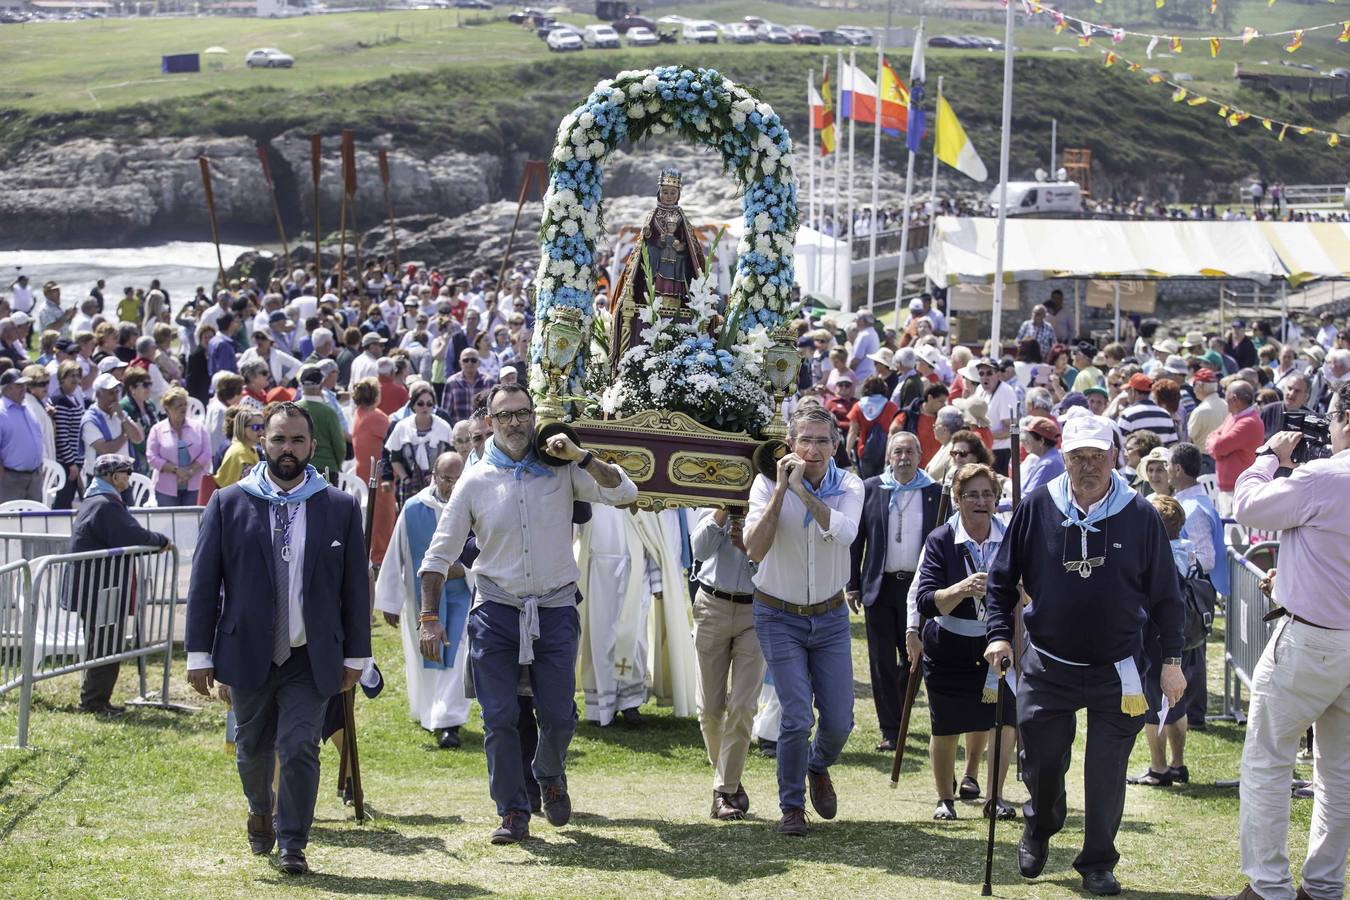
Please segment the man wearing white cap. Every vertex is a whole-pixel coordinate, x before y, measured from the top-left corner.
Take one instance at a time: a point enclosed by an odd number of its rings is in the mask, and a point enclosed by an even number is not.
[[[1050,838],[1063,828],[1066,815],[1065,777],[1079,709],[1087,709],[1088,736],[1084,767],[1084,846],[1074,862],[1088,892],[1104,896],[1121,892],[1112,871],[1120,858],[1114,844],[1124,807],[1126,765],[1147,709],[1139,663],[1143,656],[1142,634],[1150,621],[1159,634],[1162,653],[1161,688],[1170,703],[1180,700],[1186,684],[1180,667],[1185,615],[1166,533],[1157,512],[1113,469],[1116,455],[1113,428],[1108,419],[1088,414],[1065,419],[1062,445],[1066,472],[1028,494],[1016,509],[989,574],[986,658],[993,667],[1012,655],[1014,612],[1021,605],[1023,588],[1032,599],[1023,616],[1028,643],[1022,658],[1017,707],[1029,801],[1024,807],[1025,827],[1017,855],[1022,876],[1035,879],[1046,865]]]
[[[86,410],[81,422],[81,438],[85,452],[84,471],[87,483],[95,476],[95,461],[100,455],[126,453],[128,443],[139,444],[145,440],[144,432],[140,426],[129,418],[119,402],[122,392],[121,381],[114,375],[106,372],[97,376],[93,384],[95,403]]]
[[[853,339],[848,367],[853,371],[856,378],[859,382],[876,372],[875,362],[870,356],[880,348],[880,339],[874,326],[874,318],[871,313],[863,312],[858,314],[855,323],[857,331]]]

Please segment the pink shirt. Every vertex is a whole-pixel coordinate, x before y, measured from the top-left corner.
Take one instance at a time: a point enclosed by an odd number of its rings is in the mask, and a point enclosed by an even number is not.
[[[154,484],[157,492],[176,495],[180,489],[176,474],[162,472],[162,467],[167,463],[177,465],[179,461],[178,438],[166,418],[151,427],[147,436],[146,455],[148,464],[159,475]],[[199,489],[203,474],[211,469],[211,447],[204,428],[189,418],[185,418],[182,428],[182,436],[187,446],[190,463],[202,464],[204,468],[193,476],[183,487],[194,492]]]
[[[1218,488],[1222,491],[1232,491],[1239,475],[1253,463],[1257,449],[1265,442],[1264,427],[1257,407],[1253,406],[1239,413],[1230,415],[1223,424],[1207,437],[1205,450],[1215,459]]]
[[[1301,465],[1287,478],[1274,479],[1279,463],[1273,455],[1264,455],[1238,477],[1234,499],[1234,516],[1240,524],[1249,528],[1281,531],[1278,570],[1275,589],[1276,601],[1291,612],[1319,626],[1350,630],[1350,504],[1350,449],[1329,458]]]

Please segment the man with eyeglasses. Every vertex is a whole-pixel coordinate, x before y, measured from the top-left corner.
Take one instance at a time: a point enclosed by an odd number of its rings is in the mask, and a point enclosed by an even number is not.
[[[994,469],[999,475],[1008,476],[1011,457],[1011,444],[1010,440],[1011,420],[1016,413],[1017,399],[1014,389],[1000,378],[998,362],[986,356],[975,362],[979,383],[972,396],[985,401],[993,442]]]
[[[1280,532],[1278,574],[1274,583],[1275,615],[1282,620],[1266,646],[1254,672],[1240,780],[1240,844],[1242,869],[1251,882],[1236,898],[1243,900],[1288,900],[1292,898],[1338,898],[1344,896],[1347,853],[1350,849],[1350,815],[1344,801],[1350,794],[1350,671],[1343,662],[1350,657],[1350,488],[1350,385],[1340,386],[1329,429],[1331,456],[1296,465],[1292,458],[1296,447],[1307,439],[1297,432],[1280,432],[1264,443],[1254,463],[1238,477],[1234,497],[1234,517],[1245,527]],[[1314,726],[1317,778],[1302,884],[1295,895],[1288,861],[1289,787],[1300,736]],[[1277,478],[1279,468],[1294,469],[1288,478]]]
[[[490,837],[494,844],[511,844],[527,838],[531,809],[520,759],[518,684],[522,667],[527,667],[541,734],[531,768],[543,791],[542,807],[550,823],[559,828],[570,820],[571,804],[565,773],[566,751],[576,727],[575,682],[580,621],[576,603],[578,569],[570,541],[575,500],[622,506],[636,501],[637,488],[621,469],[600,460],[560,433],[548,439],[547,451],[555,464],[546,465],[535,450],[535,419],[531,395],[520,385],[497,385],[488,394],[487,410],[494,432],[479,463],[469,466],[450,498],[419,569],[422,602],[419,635],[423,657],[441,660],[446,638],[438,613],[442,589],[451,565],[459,559],[471,530],[480,552],[473,564],[477,595],[467,621],[475,688],[482,710],[490,792],[502,822]]]
[[[470,590],[464,578],[464,567],[458,562],[449,567],[436,611],[440,625],[448,640],[439,659],[424,660],[419,642],[420,581],[416,573],[429,545],[440,516],[464,470],[464,458],[457,452],[444,452],[434,461],[433,482],[407,501],[399,515],[375,587],[375,605],[389,625],[400,629],[404,653],[410,714],[428,731],[434,733],[441,750],[460,747],[459,727],[468,721],[470,705],[465,692],[465,671],[467,664],[467,620],[470,604]]]
[[[835,818],[838,800],[828,770],[836,762],[854,725],[850,627],[844,589],[850,577],[850,548],[858,532],[864,497],[863,483],[857,476],[836,466],[833,459],[841,437],[831,414],[820,406],[801,406],[789,419],[789,452],[780,459],[773,479],[757,474],[751,489],[744,538],[748,558],[755,563],[754,626],[782,707],[777,763],[780,809],[779,834],[804,837],[808,832],[804,807],[807,781],[814,809],[823,819]],[[807,745],[813,721],[812,700],[819,711],[815,740]]]
[[[906,596],[917,572],[919,557],[928,534],[935,528],[941,487],[918,466],[921,453],[918,437],[906,430],[891,434],[887,447],[887,466],[881,474],[864,480],[864,498],[859,529],[851,547],[851,562],[847,598],[850,610],[864,612],[872,690],[881,733],[878,752],[895,752],[911,658],[906,643]]]
[[[473,398],[483,391],[493,387],[494,381],[480,372],[481,360],[477,350],[469,347],[461,352],[459,358],[460,370],[447,379],[441,403],[442,408],[450,415],[451,425],[470,418],[474,410]]]
[[[1025,827],[1017,854],[1023,877],[1037,878],[1047,862],[1050,839],[1064,827],[1067,810],[1065,781],[1078,711],[1086,708],[1088,735],[1084,766],[1084,846],[1073,863],[1088,893],[1113,896],[1122,890],[1112,871],[1120,858],[1114,844],[1124,808],[1126,765],[1147,710],[1142,683],[1143,633],[1150,622],[1158,631],[1162,653],[1161,688],[1169,703],[1179,702],[1186,686],[1181,668],[1184,616],[1179,583],[1164,526],[1156,511],[1114,470],[1116,451],[1113,425],[1107,420],[1090,414],[1072,416],[1064,421],[1062,447],[1066,472],[1026,496],[1014,512],[989,575],[985,659],[997,670],[1003,659],[1011,659],[1014,615],[1025,591],[1032,599],[1024,614],[1026,641],[1016,699],[1029,801],[1024,808]]]

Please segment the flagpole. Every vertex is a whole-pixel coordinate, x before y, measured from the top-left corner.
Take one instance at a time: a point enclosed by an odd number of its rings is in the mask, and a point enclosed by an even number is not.
[[[808,94],[808,179],[807,216],[809,227],[818,231],[820,223],[816,217],[817,191],[816,177],[817,173],[817,165],[815,143],[815,128],[813,119],[814,69],[809,69],[807,82]],[[815,293],[818,283],[818,275],[821,261],[817,252],[808,277],[808,292]]]
[[[869,230],[869,245],[867,307],[869,313],[874,313],[876,265],[876,237],[878,225],[879,181],[879,161],[881,145],[881,112],[884,101],[883,78],[883,65],[886,34],[883,30],[878,40],[877,51],[877,107],[874,124],[873,156],[871,190],[871,226]]]
[[[831,281],[829,292],[840,304],[840,309],[846,309],[847,298],[837,297],[838,275],[838,265],[837,254],[840,228],[839,224],[840,186],[840,131],[839,124],[843,111],[842,103],[843,83],[843,57],[842,50],[837,50],[835,92],[836,90],[834,139],[835,145],[832,152],[834,173],[832,210]]]
[[[894,327],[898,333],[902,326],[900,319],[900,309],[904,286],[909,228],[911,217],[912,188],[916,153],[911,149],[908,153],[902,220],[902,231],[898,262],[897,283],[894,305]],[[922,54],[924,17],[921,17],[918,28],[915,33],[914,55]],[[910,105],[923,100],[913,96],[914,84],[914,56],[912,56],[911,64]],[[907,145],[911,141],[907,126]]]
[[[991,327],[991,353],[996,359],[1001,353],[1000,340],[1004,286],[1004,251],[1007,211],[1007,192],[1009,172],[1014,51],[1013,47],[1014,15],[1014,3],[1010,2],[1006,6],[1005,29],[1005,52],[1002,95],[1002,120],[1000,144],[999,185],[998,189],[999,203],[996,231],[994,297]]]
[[[936,150],[936,140],[935,140],[931,174],[929,208],[930,206],[930,218],[928,232],[928,252],[931,252],[935,230],[936,216],[936,195],[938,168],[939,159]],[[937,86],[937,99],[935,103],[935,110],[940,109],[943,96],[943,76],[939,75]],[[931,281],[927,277],[925,272],[926,280]]]
[[[846,306],[841,307],[848,311],[852,311],[852,247],[854,235],[854,217],[855,195],[854,184],[855,162],[856,107],[858,96],[858,89],[856,71],[856,48],[851,47],[849,64],[850,72],[851,103],[849,113],[847,185],[847,196],[846,200],[847,220],[848,275],[849,289]]]

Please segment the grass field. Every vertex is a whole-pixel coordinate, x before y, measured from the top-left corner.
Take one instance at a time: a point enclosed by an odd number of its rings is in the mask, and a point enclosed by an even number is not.
[[[963,805],[955,824],[931,821],[934,792],[926,761],[927,715],[918,708],[899,790],[888,788],[889,757],[875,753],[876,719],[866,683],[866,653],[860,620],[853,628],[857,727],[833,776],[841,799],[838,820],[817,822],[806,840],[780,839],[771,828],[777,814],[773,761],[753,756],[744,781],[752,801],[750,820],[719,825],[707,819],[711,782],[696,723],[649,707],[645,728],[580,726],[570,754],[569,775],[576,813],[569,827],[555,830],[540,818],[531,823],[534,839],[513,848],[492,848],[485,837],[496,823],[488,796],[476,707],[460,751],[442,751],[408,718],[397,635],[384,624],[375,629],[375,650],[390,686],[379,700],[359,703],[362,767],[371,820],[359,826],[333,796],[337,754],[325,746],[323,781],[308,858],[318,874],[298,881],[281,876],[267,861],[249,856],[243,837],[245,808],[233,764],[223,751],[223,707],[214,701],[194,715],[135,709],[120,721],[101,721],[75,713],[76,679],[47,682],[37,692],[30,751],[0,750],[0,880],[5,898],[293,897],[328,896],[432,898],[492,895],[551,898],[711,896],[947,898],[976,896],[982,879],[985,827],[974,805]],[[1236,791],[1212,782],[1236,777],[1243,730],[1229,723],[1213,723],[1206,734],[1192,734],[1187,756],[1195,784],[1169,789],[1130,788],[1119,844],[1123,858],[1116,872],[1132,898],[1201,897],[1238,890]],[[1071,862],[1081,839],[1081,735],[1070,774],[1069,827],[1054,843],[1044,876],[1027,883],[1016,872],[1017,823],[1001,824],[995,862],[995,896],[1036,899],[1080,896]],[[1310,802],[1294,801],[1293,859],[1305,852]],[[0,740],[12,741],[16,723],[15,700],[0,698]],[[186,700],[182,659],[176,662],[173,695]],[[1221,653],[1210,647],[1212,693],[1218,687]],[[1132,772],[1147,763],[1142,739],[1132,759]],[[124,667],[119,699],[135,680]],[[1014,801],[1026,797],[1019,785],[1009,792]]]

